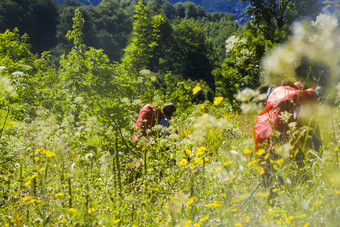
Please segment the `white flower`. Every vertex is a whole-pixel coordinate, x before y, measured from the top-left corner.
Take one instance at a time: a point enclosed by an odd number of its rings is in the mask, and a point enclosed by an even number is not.
[[[84,98],[82,97],[75,97],[74,102],[74,103],[78,104],[82,104],[84,102]]]
[[[259,92],[258,90],[254,90],[249,88],[245,88],[244,90],[240,91],[238,91],[238,93],[236,97],[237,100],[241,102],[247,102],[251,100],[253,98],[261,94]]]
[[[90,161],[92,159],[93,155],[92,153],[89,153],[84,156],[85,160]]]

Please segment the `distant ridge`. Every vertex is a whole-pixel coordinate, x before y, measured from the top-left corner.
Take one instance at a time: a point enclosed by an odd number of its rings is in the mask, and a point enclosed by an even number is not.
[[[195,5],[199,5],[203,7],[205,11],[210,13],[217,12],[223,12],[232,13],[237,21],[241,24],[244,24],[247,20],[251,19],[247,16],[246,15],[246,11],[249,4],[248,2],[244,2],[240,0],[231,1],[225,0],[191,0]],[[91,4],[96,6],[103,0],[75,0],[85,5],[91,5]],[[166,0],[169,2],[173,4],[177,3],[178,2],[187,2],[184,0]],[[61,4],[67,0],[57,0],[58,3]]]

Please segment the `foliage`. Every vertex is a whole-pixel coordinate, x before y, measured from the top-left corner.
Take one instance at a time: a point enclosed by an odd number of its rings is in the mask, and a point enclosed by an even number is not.
[[[214,73],[216,78],[216,93],[227,97],[232,103],[238,90],[242,90],[247,87],[250,88],[256,88],[260,86],[260,67],[261,63],[260,60],[263,56],[273,45],[271,42],[258,33],[253,33],[252,30],[245,29],[242,35],[236,36],[231,36],[226,42],[226,49],[228,56],[222,65],[222,70],[217,69]]]
[[[70,50],[72,48],[72,44],[65,38],[66,32],[72,28],[72,19],[75,9],[79,7],[85,20],[83,32],[84,36],[84,44],[99,49],[103,49],[105,54],[112,60],[119,61],[121,58],[123,49],[127,44],[128,38],[132,29],[132,17],[123,9],[118,0],[104,0],[97,7],[91,6],[85,6],[69,4],[62,7],[60,15],[60,22],[58,25],[57,33],[58,45],[54,50],[55,54],[60,54]]]
[[[168,54],[164,56],[162,62],[164,71],[172,71],[173,73],[182,75],[184,79],[199,80],[203,80],[209,84],[212,88],[214,85],[214,80],[211,73],[214,68],[217,61],[217,56],[212,43],[207,38],[205,34],[193,21],[187,20],[182,20],[180,23],[173,26],[173,36],[174,42]]]
[[[283,31],[288,32],[290,27],[292,23],[299,19],[303,18],[307,16],[313,19],[315,17],[319,14],[321,10],[321,6],[320,1],[316,0],[307,1],[295,0],[262,0],[259,1],[255,0],[250,1],[250,6],[248,9],[247,14],[253,17],[254,19],[253,23],[262,31],[265,38],[273,42],[280,42],[288,37],[276,34]]]
[[[32,46],[32,53],[42,53],[43,51],[47,51],[52,48],[56,45],[57,41],[55,37],[56,28],[58,21],[58,9],[55,0],[29,0],[25,1],[11,0],[5,0],[0,2],[0,32],[4,32],[8,29],[12,30],[17,27],[22,35],[26,33],[30,37],[29,41]]]
[[[322,157],[311,149],[303,149],[305,156],[303,163],[294,161],[300,151],[291,144],[276,143],[272,153],[254,149],[252,128],[257,114],[252,113],[244,114],[236,110],[231,100],[236,92],[249,104],[260,96],[258,91],[247,90],[239,92],[244,86],[255,87],[259,85],[258,77],[260,70],[273,70],[271,75],[281,75],[281,68],[271,64],[258,67],[260,58],[274,45],[253,27],[247,27],[242,34],[228,38],[228,56],[221,69],[216,69],[217,98],[214,94],[211,71],[216,67],[217,57],[213,46],[203,30],[204,19],[168,20],[156,11],[149,12],[140,0],[135,8],[134,34],[126,50],[122,63],[111,62],[104,51],[86,45],[86,31],[99,31],[88,23],[75,2],[68,1],[73,17],[69,31],[64,33],[71,44],[70,50],[63,53],[57,65],[51,63],[51,53],[45,52],[39,56],[31,53],[27,35],[21,35],[17,29],[0,33],[0,226],[73,226],[215,226],[336,226],[339,222],[340,187],[339,168],[339,145],[340,111],[338,106],[320,105],[321,112],[314,117],[319,121],[323,140]],[[290,43],[281,46],[271,53],[291,53],[291,48],[318,62],[328,62],[332,67],[331,81],[338,81],[338,54],[335,49],[339,36],[334,19],[321,15],[318,20],[306,26],[297,26]],[[175,103],[177,111],[170,121],[170,127],[155,126],[156,135],[132,142],[133,128],[139,109],[147,102],[163,105],[166,101]],[[262,180],[264,160],[268,164],[272,179],[267,186]],[[230,15],[208,14],[209,21],[233,21]],[[116,1],[106,1],[97,7],[103,9],[118,6]],[[284,135],[288,137],[302,132],[292,126]],[[259,181],[260,185],[241,209],[242,203]],[[285,62],[291,58],[278,54],[276,60]],[[94,15],[95,7],[88,7],[85,14]],[[122,8],[129,9],[134,5],[123,1]],[[304,48],[307,41],[313,44],[315,48]],[[264,108],[256,102],[256,112]],[[151,1],[158,4],[157,9],[161,6],[162,1]],[[302,58],[292,62],[298,64]],[[293,66],[283,68],[291,70]]]
[[[146,68],[149,64],[152,56],[152,52],[158,44],[159,34],[159,27],[165,22],[164,18],[160,15],[151,16],[147,11],[145,6],[142,1],[138,1],[138,4],[136,5],[135,14],[134,16],[135,20],[133,24],[133,35],[132,40],[129,44],[125,50],[125,54],[122,59],[122,63],[131,74],[135,79],[141,70]]]

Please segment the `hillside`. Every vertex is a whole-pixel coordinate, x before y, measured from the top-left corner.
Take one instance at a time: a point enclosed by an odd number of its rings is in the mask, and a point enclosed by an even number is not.
[[[192,0],[191,3],[192,1],[195,5],[199,5],[204,8],[206,12],[225,12],[232,13],[240,24],[244,24],[248,19],[249,21],[249,17],[245,16],[247,7],[249,4],[248,2],[244,2],[240,0],[231,1],[225,0]],[[86,5],[97,5],[102,1],[100,0],[76,0],[79,2]],[[181,1],[177,0],[168,0],[169,3],[175,4],[178,2],[187,2],[184,0]],[[58,0],[59,5],[66,1],[64,0]]]

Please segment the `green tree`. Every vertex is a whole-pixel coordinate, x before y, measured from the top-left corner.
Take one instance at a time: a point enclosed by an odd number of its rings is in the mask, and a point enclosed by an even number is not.
[[[74,14],[74,10],[79,7],[80,11],[81,11],[85,21],[83,30],[84,40],[84,44],[98,49],[103,49],[105,54],[109,57],[110,60],[119,61],[123,54],[123,50],[126,46],[132,29],[132,18],[122,6],[118,0],[103,0],[97,7],[93,6],[82,6],[71,4],[64,6],[60,14],[60,22],[58,26],[57,34],[58,42],[59,40],[58,46],[54,51],[55,55],[58,56],[65,52],[69,52],[73,45],[65,36],[68,30],[70,30],[73,24],[72,19]]]
[[[160,15],[151,16],[148,12],[145,6],[141,0],[140,0],[135,8],[135,12],[133,26],[133,32],[132,39],[130,43],[125,50],[125,54],[122,60],[123,65],[125,66],[128,72],[132,75],[136,77],[141,69],[146,69],[150,63],[152,57],[152,53],[158,44],[158,40],[160,36],[160,32],[159,28],[166,20]]]
[[[208,13],[207,17],[203,17],[196,20],[197,25],[205,32],[207,36],[213,43],[219,56],[219,60],[222,64],[226,56],[225,46],[225,42],[232,34],[236,32],[240,29],[240,25],[238,23],[234,18],[232,14],[226,13],[214,13],[212,14]]]
[[[250,6],[247,12],[248,15],[254,18],[253,22],[263,33],[266,39],[270,40],[273,42],[279,42],[287,37],[287,32],[289,32],[290,26],[293,22],[306,16],[310,17],[314,17],[319,14],[321,9],[321,5],[320,1],[316,0],[249,0],[242,0],[245,1],[250,1]]]
[[[183,20],[178,24],[173,26],[173,44],[169,48],[168,52],[162,59],[162,67],[164,71],[171,71],[175,74],[182,75],[184,79],[199,80],[204,80],[212,87],[214,87],[214,79],[211,73],[214,68],[215,68],[217,60],[217,55],[213,45],[204,32],[191,20]]]
[[[56,35],[56,28],[58,21],[58,11],[56,3],[54,0],[27,0],[23,1],[19,0],[2,0],[0,3],[0,32],[4,32],[8,29],[13,29],[16,27],[18,28],[21,34],[27,33],[30,39],[29,41],[32,46],[31,51],[34,53],[40,53],[48,50],[52,48],[57,44]]]
[[[226,42],[226,49],[228,57],[227,57],[222,65],[222,69],[215,70],[214,73],[216,80],[216,91],[217,95],[221,95],[228,98],[231,104],[233,103],[235,94],[239,91],[247,87],[250,88],[257,88],[260,84],[259,75],[260,77],[260,60],[262,57],[273,45],[272,43],[259,33],[253,32],[255,30],[245,29],[242,34],[231,36]]]

